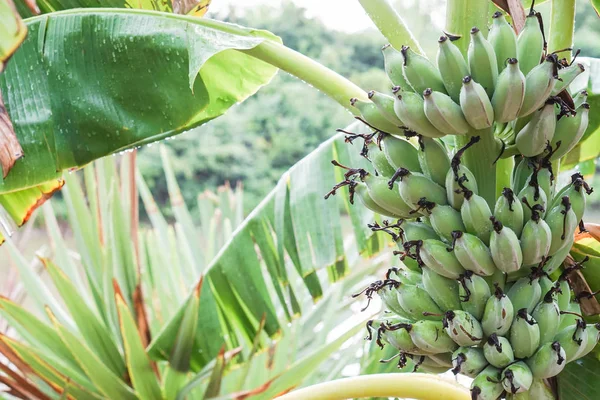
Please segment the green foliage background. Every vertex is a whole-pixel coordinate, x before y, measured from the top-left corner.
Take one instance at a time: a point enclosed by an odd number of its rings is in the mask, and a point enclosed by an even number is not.
[[[174,170],[181,183],[183,196],[190,207],[195,208],[197,192],[205,188],[213,188],[227,181],[242,181],[245,189],[245,210],[250,211],[271,189],[283,172],[335,133],[335,129],[346,126],[351,120],[350,114],[325,96],[304,83],[280,71],[271,84],[245,102],[243,106],[232,108],[225,116],[166,143],[172,156]],[[388,81],[383,71],[383,58],[379,49],[387,42],[378,31],[373,29],[350,34],[329,29],[320,20],[309,18],[305,10],[286,0],[282,7],[259,6],[243,13],[232,8],[225,19],[243,25],[264,28],[280,36],[286,45],[318,61],[349,78],[363,88],[389,92]],[[436,37],[442,33],[434,22],[431,10],[439,10],[442,16],[445,2],[440,0],[414,1],[397,1],[398,10],[421,43],[430,46],[424,50],[434,59],[437,49]],[[578,0],[575,45],[587,56],[600,58],[600,23],[588,0]],[[159,204],[165,207],[168,203],[168,195],[157,146],[147,146],[139,152],[139,166]],[[538,7],[549,18],[549,2]]]

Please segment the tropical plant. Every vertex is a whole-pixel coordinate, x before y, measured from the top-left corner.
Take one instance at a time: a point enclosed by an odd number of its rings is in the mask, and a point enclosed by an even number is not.
[[[559,159],[553,133],[567,121],[584,126],[585,109],[574,110],[583,97],[569,94],[571,79],[583,69],[570,61],[575,1],[552,1],[548,47],[534,13],[527,19],[521,2],[496,2],[509,16],[522,39],[511,50],[507,40],[485,40],[492,4],[484,0],[448,1],[447,37],[439,43],[454,46],[451,54],[457,73],[452,68],[439,71],[421,55],[420,47],[392,7],[384,0],[359,1],[393,47],[403,51],[386,71],[398,87],[395,99],[364,91],[326,68],[284,46],[267,33],[216,22],[143,11],[83,10],[60,12],[27,20],[30,35],[10,63],[0,82],[23,152],[38,155],[17,161],[0,187],[0,201],[17,223],[23,223],[33,206],[58,186],[56,171],[76,167],[103,155],[173,135],[218,116],[235,101],[245,98],[270,79],[277,67],[292,73],[326,93],[377,132],[396,135],[419,135],[418,169],[404,165],[405,159],[389,162],[390,154],[372,158],[376,170],[344,145],[341,135],[325,143],[284,176],[276,188],[233,234],[229,242],[208,265],[197,286],[206,279],[212,290],[189,296],[148,346],[151,359],[169,361],[176,371],[199,370],[216,358],[221,347],[234,348],[239,342],[252,343],[260,330],[273,337],[282,329],[273,298],[279,302],[287,318],[297,311],[287,272],[280,267],[288,256],[314,298],[321,297],[320,268],[334,281],[349,272],[341,231],[339,204],[345,204],[352,221],[358,250],[369,250],[372,242],[364,223],[374,215],[344,199],[324,203],[321,196],[338,181],[345,185],[378,214],[411,219],[415,211],[433,215],[435,205],[448,203],[442,184],[450,188],[449,197],[466,205],[457,219],[450,208],[440,222],[465,226],[448,231],[416,221],[418,230],[429,230],[463,248],[465,261],[455,265],[464,269],[475,245],[484,256],[491,228],[504,229],[481,218],[494,204],[505,187],[533,191],[522,193],[531,209],[526,220],[533,216],[530,230],[538,226],[546,207],[533,204],[553,187],[552,172],[577,166],[586,174],[598,154],[598,121],[592,112],[586,128],[566,127]],[[570,235],[582,213],[581,200],[574,215],[574,197],[586,187],[580,175],[574,175],[572,184],[561,194],[553,224],[564,214],[563,233],[555,242],[566,254],[554,255],[553,268],[559,267],[570,248]],[[501,395],[497,371],[489,368],[475,379],[473,397],[493,398]],[[385,202],[372,192],[369,181],[377,171],[401,180],[394,198]],[[581,319],[566,326],[575,332],[557,346],[539,348],[559,361],[570,337],[578,344],[586,323]],[[583,81],[590,107],[597,103],[595,60],[585,60],[588,72]],[[568,365],[562,377],[596,373],[594,355]],[[411,331],[423,316],[410,307],[400,307],[414,323],[382,324],[379,331]],[[131,271],[115,269],[122,276],[124,297],[134,299],[137,287]],[[365,150],[378,151],[369,141],[376,135],[352,127],[347,141],[365,137]],[[468,268],[482,275],[496,275],[495,265],[471,262]],[[537,272],[541,274],[548,251],[533,252],[524,267],[542,261]],[[369,385],[372,395],[401,395],[408,393],[384,384],[385,392]],[[422,262],[420,238],[403,249]],[[272,298],[260,270],[261,260],[266,264],[275,294]],[[179,335],[186,337],[193,352],[180,359]],[[567,399],[573,383],[559,377],[561,396]],[[331,159],[353,168],[343,174],[327,165]],[[95,80],[81,73],[95,55]],[[398,288],[396,279],[388,279],[370,290]],[[551,362],[538,378],[554,378],[558,370]],[[517,359],[531,356],[538,346],[531,339],[528,351],[517,351]],[[120,310],[143,314],[133,303],[116,303]],[[429,185],[429,190],[407,188],[411,179]],[[593,288],[584,295],[575,287],[577,299],[593,301]],[[532,317],[522,312],[523,334],[532,334],[527,326]],[[33,89],[28,90],[21,72],[29,69]],[[435,314],[441,306],[433,301],[422,311]],[[120,63],[127,63],[131,77],[117,72]],[[515,37],[511,27],[505,23],[500,34]],[[413,286],[432,297],[439,285],[424,291],[418,284]],[[543,231],[549,237],[561,232],[558,226]],[[9,153],[3,165],[12,165],[17,153]],[[497,82],[497,92],[508,96],[496,101],[492,95]],[[444,331],[436,325],[434,330],[436,343]],[[372,377],[373,382],[391,382],[390,377]],[[503,69],[505,49],[512,67]],[[561,103],[558,125],[553,103]],[[447,150],[457,151],[454,163],[450,163]],[[382,223],[371,226],[376,230],[391,230]],[[524,238],[541,241],[542,232]],[[542,107],[556,86],[550,106]],[[148,82],[154,82],[161,90],[148,90]],[[535,390],[549,392],[539,380]],[[56,107],[73,102],[76,98],[76,108]],[[510,52],[518,50],[519,68]],[[500,284],[506,270],[491,282]],[[514,159],[523,160],[513,174]],[[579,262],[564,271],[570,272],[582,266]],[[388,162],[398,169],[382,170]],[[455,387],[457,399],[466,394]],[[104,311],[115,316],[114,306]],[[584,352],[567,355],[568,361]],[[474,42],[467,53],[469,35]],[[175,335],[188,327],[191,333]],[[448,342],[444,354],[455,345]],[[591,351],[597,339],[589,341]],[[476,144],[477,151],[466,150]],[[34,104],[23,99],[40,100]]]

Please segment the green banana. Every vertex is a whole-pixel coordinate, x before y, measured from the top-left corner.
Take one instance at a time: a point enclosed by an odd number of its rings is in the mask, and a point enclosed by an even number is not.
[[[587,325],[582,319],[577,319],[575,324],[569,326],[560,331],[554,339],[558,342],[565,353],[566,362],[568,363],[578,358],[579,354],[581,354],[586,350],[588,342]]]
[[[514,394],[527,392],[532,385],[533,375],[529,367],[523,361],[519,361],[508,366],[502,371],[502,380],[503,388],[509,393]]]
[[[450,279],[443,276],[426,267],[423,267],[422,271],[422,280],[424,289],[429,293],[436,304],[442,311],[455,310],[460,308],[460,303],[458,291],[458,284],[456,280]]]
[[[511,229],[517,237],[520,237],[523,227],[524,214],[523,207],[520,201],[516,199],[513,191],[509,188],[504,188],[501,195],[495,204],[494,213],[495,218],[506,227]]]
[[[504,227],[502,223],[492,216],[490,219],[493,224],[494,230],[491,236],[490,243],[490,250],[493,261],[497,268],[506,273],[513,272],[519,270],[521,266],[523,258],[519,240],[516,234],[509,227]]]
[[[389,122],[398,127],[402,127],[404,124],[397,116],[394,110],[394,98],[391,96],[372,90],[368,92],[368,98],[373,102],[380,112]]]
[[[471,384],[471,400],[497,400],[503,393],[504,389],[501,383],[501,370],[491,365],[486,367],[483,371],[478,374]]]
[[[418,203],[420,207],[426,210],[429,214],[429,220],[433,228],[442,239],[449,243],[453,242],[452,232],[457,230],[464,231],[465,229],[460,213],[450,206],[448,205],[438,205],[423,198]]]
[[[451,279],[457,279],[465,271],[453,252],[447,251],[447,246],[441,241],[434,239],[427,239],[418,241],[405,241],[404,246],[405,252],[414,246],[416,248],[415,257],[420,264],[428,267],[444,277]]]
[[[530,220],[524,226],[521,236],[521,248],[523,256],[523,266],[530,266],[538,264],[544,260],[548,253],[551,243],[552,233],[548,225],[539,215],[535,210]]]
[[[527,358],[532,356],[540,345],[540,331],[537,323],[533,317],[526,312],[528,311],[524,308],[518,311],[510,330],[510,342],[513,348],[513,353],[516,358]]]
[[[558,330],[560,322],[560,310],[558,304],[553,297],[555,290],[553,288],[544,295],[543,299],[535,308],[532,314],[533,318],[537,321],[540,331],[540,342],[544,343],[552,341]]]
[[[598,343],[599,338],[600,324],[597,323],[592,326],[586,326],[587,341],[586,345],[577,355],[576,359],[582,358],[591,352],[595,348]]]
[[[391,279],[392,272],[396,276],[401,283],[410,285],[423,286],[423,277],[421,273],[408,269],[400,267],[401,268],[391,267],[387,272],[385,276],[387,280]]]
[[[492,46],[496,55],[498,72],[502,72],[506,65],[506,60],[517,58],[517,38],[514,31],[507,21],[503,13],[497,10],[492,16],[493,20],[488,36],[488,40]]]
[[[402,69],[403,69],[404,59],[401,52],[392,47],[390,43],[382,47],[382,51],[384,58],[384,69],[388,77],[394,86],[398,86],[405,90],[409,90],[411,88],[404,76]]]
[[[442,312],[427,291],[417,286],[409,285],[401,285],[398,289],[398,301],[403,310],[414,320],[422,319],[433,320],[441,320],[441,317],[432,314],[440,314]],[[428,315],[424,315],[424,313],[428,313]]]
[[[484,355],[488,362],[493,366],[497,368],[503,368],[514,362],[514,356],[511,344],[506,338],[497,336],[497,334],[493,332],[488,338],[483,347]]]
[[[416,93],[423,93],[424,90],[428,88],[440,92],[445,93],[445,87],[439,72],[435,66],[425,57],[412,51],[408,46],[403,46],[401,50],[402,55],[404,58],[403,69],[403,73],[406,80],[411,86]]]
[[[465,193],[470,192],[478,195],[478,189],[476,179],[469,169],[461,164],[461,157],[467,149],[475,144],[480,140],[480,136],[472,136],[469,142],[464,146],[456,151],[451,161],[451,169],[447,172],[445,184],[448,201],[452,207],[458,210],[460,209],[464,201]]]
[[[356,182],[355,181],[354,192],[360,200],[363,205],[368,209],[376,213],[386,216],[396,218],[402,218],[402,216],[384,208],[378,205],[372,198],[369,194],[367,187],[364,183]]]
[[[524,220],[527,221],[533,218],[533,209],[542,218],[544,217],[548,204],[548,195],[538,182],[538,172],[534,171],[533,175],[529,179],[525,187],[520,191],[518,196],[524,205],[523,212]]]
[[[372,128],[382,132],[399,135],[403,135],[405,133],[403,129],[395,125],[388,120],[374,103],[360,100],[356,98],[352,98],[350,101],[352,106],[357,107],[361,115],[361,117],[355,117],[365,123]]]
[[[476,26],[471,29],[471,41],[468,50],[468,58],[471,75],[474,80],[483,86],[490,99],[493,95],[498,74],[498,66],[495,52],[493,47]]]
[[[425,137],[420,137],[420,151],[418,151],[418,158],[423,174],[442,187],[444,185],[447,172],[450,168],[450,161],[444,143],[437,139]]]
[[[491,127],[494,120],[494,112],[493,107],[483,86],[473,80],[471,76],[467,76],[463,78],[463,84],[460,93],[460,105],[463,113],[468,123],[474,128],[479,130]]]
[[[470,271],[466,271],[459,279],[459,295],[462,310],[467,312],[474,316],[477,320],[481,320],[488,300],[491,295],[490,289],[486,281],[481,277]]]
[[[497,284],[494,295],[489,298],[486,303],[483,316],[481,322],[484,334],[489,337],[493,333],[502,336],[509,332],[514,316],[514,308],[510,299],[503,292]]]
[[[583,90],[579,91],[573,95],[573,99],[574,107],[575,109],[579,108],[582,104],[587,102],[588,94],[587,90]]]
[[[400,305],[398,298],[398,287],[400,286],[400,282],[390,279],[384,280],[377,280],[358,293],[352,295],[353,298],[358,297],[364,293],[368,301],[363,310],[367,309],[372,299],[373,293],[376,293],[380,296],[385,307],[401,317],[406,318],[409,316]]]
[[[526,75],[540,63],[544,49],[544,41],[542,29],[535,13],[532,9],[526,19],[525,24],[517,39],[517,57],[520,62],[522,72]]]
[[[428,88],[423,92],[424,104],[424,112],[428,119],[435,128],[441,132],[448,135],[462,135],[468,132],[470,128],[465,118],[459,105],[453,101],[451,97],[443,93],[435,92]]]
[[[455,102],[459,102],[462,83],[462,79],[469,74],[469,68],[462,54],[456,45],[455,46],[447,36],[441,36],[438,41],[439,45],[439,49],[437,55],[437,65],[444,85],[448,94]]]
[[[488,284],[490,291],[494,292],[497,286],[504,291],[507,283],[507,279],[508,275],[496,268],[495,272],[489,276],[483,276],[484,279]]]
[[[519,68],[517,59],[510,57],[507,61],[507,67],[500,73],[491,102],[494,112],[494,116],[497,123],[506,123],[515,120],[518,116],[524,99],[525,89],[525,77]]]
[[[526,76],[525,93],[523,103],[518,117],[523,117],[532,113],[541,107],[550,95],[555,85],[557,75],[556,70],[557,56],[553,54],[546,57],[545,61],[534,68],[528,73],[524,72],[523,58],[519,57],[521,69]]]
[[[402,199],[397,190],[389,190],[388,182],[385,178],[372,175],[373,174],[366,174],[362,179],[367,186],[368,192],[373,201],[383,208],[390,211],[394,214],[399,216],[402,218],[410,218],[411,216],[412,207]]]
[[[482,341],[483,335],[482,328],[478,320],[473,316],[467,312],[459,310],[450,310],[445,313],[443,321],[443,325],[448,335],[460,346],[472,346],[477,345]]]
[[[559,280],[559,289],[557,293],[557,301],[560,310],[568,310],[571,298],[571,290],[569,284],[567,280]]]
[[[525,309],[528,313],[532,312],[539,301],[542,295],[539,283],[539,279],[535,277],[526,277],[518,279],[506,294],[512,303],[514,310],[518,310]]]
[[[511,186],[514,192],[514,193],[518,193],[524,188],[526,183],[534,170],[535,163],[532,159],[525,157],[520,157],[519,161],[516,164],[511,177]]]
[[[581,308],[579,303],[573,302],[568,304],[568,305],[565,309],[561,309],[561,313],[560,324],[558,330],[560,332],[569,327],[576,324],[579,316],[581,315]]]
[[[399,179],[398,185],[401,198],[410,206],[414,209],[419,209],[418,203],[420,199],[424,197],[437,204],[443,205],[447,204],[446,192],[444,188],[433,181],[423,174],[417,173],[412,173],[408,170],[404,168],[399,168],[388,183],[390,189],[394,187],[394,182]]]
[[[436,138],[443,137],[444,133],[436,129],[431,123],[425,114],[424,107],[424,101],[419,94],[406,91],[401,91],[400,87],[394,87],[395,100],[394,103],[394,110],[396,114],[410,130],[427,137]]]
[[[492,215],[491,211],[485,199],[484,198],[469,191],[465,191],[465,199],[461,207],[461,216],[468,233],[475,235],[486,245],[489,245],[491,233],[493,230],[493,225],[490,219]]]
[[[551,209],[559,205],[564,196],[568,196],[571,203],[571,207],[575,213],[577,221],[581,221],[585,210],[586,202],[586,195],[590,195],[594,190],[585,181],[580,173],[576,173],[571,176],[571,183],[563,188],[556,194],[550,207]]]
[[[584,65],[577,63],[561,69],[559,69],[558,74],[559,78],[554,87],[551,93],[553,96],[557,95],[564,90],[568,88],[575,78],[585,71]]]
[[[560,345],[558,341],[543,343],[533,356],[526,360],[526,362],[532,373],[534,378],[542,379],[545,378],[550,378],[559,374],[564,368],[566,364],[566,357],[565,350]]]
[[[399,138],[389,135],[385,135],[381,141],[381,146],[383,147],[383,151],[389,163],[393,166],[395,170],[402,167],[414,172],[421,172],[418,156],[418,150],[407,140]]]
[[[578,225],[578,221],[574,212],[571,206],[570,200],[568,196],[563,196],[562,199],[561,205],[550,210],[545,219],[551,231],[551,242],[548,255],[552,256],[566,246],[570,244],[570,241]]]
[[[389,179],[394,173],[396,169],[391,166],[388,161],[379,145],[372,141],[367,142],[369,143],[365,143],[366,148],[368,153],[368,157],[376,171],[380,175]]]
[[[552,290],[552,295],[559,293],[559,290],[548,276],[544,274],[544,275],[540,276],[538,281],[540,286],[542,296],[546,296],[549,291]],[[546,271],[545,267],[543,271]]]
[[[551,146],[554,148],[558,147],[551,156],[551,160],[557,160],[561,158],[573,149],[580,141],[587,129],[589,122],[589,109],[590,107],[588,103],[582,103],[576,110],[576,115],[572,116],[563,116],[557,121],[554,135],[551,142]],[[560,141],[560,146],[557,145]]]
[[[437,234],[430,225],[426,224],[422,222],[414,221],[403,221],[401,227],[403,231],[403,236],[406,241],[414,241],[432,239],[438,240],[439,238]]]
[[[548,201],[553,197],[555,190],[555,182],[556,180],[553,173],[552,167],[548,159],[544,157],[540,160],[536,169],[531,175],[527,177],[525,187],[535,185],[531,183],[533,179],[537,179],[536,183],[543,191]],[[549,146],[546,147],[549,149]]]
[[[453,243],[453,250],[456,257],[461,264],[466,270],[471,271],[481,276],[489,276],[494,274],[496,268],[488,247],[477,236],[459,231],[452,231]]]
[[[483,352],[480,348],[472,347],[459,347],[452,355],[452,365],[453,367],[452,372],[456,375],[460,373],[469,377],[473,378],[483,370],[488,364]]]
[[[515,143],[520,153],[527,157],[533,157],[541,154],[552,139],[556,128],[556,117],[554,113],[554,100],[550,98],[542,109],[534,113],[532,119],[518,133],[515,140]]]
[[[570,252],[572,246],[574,242],[574,236],[571,236],[571,239],[567,238],[567,243],[558,251],[554,254],[544,267],[544,270],[546,274],[550,275],[560,267],[561,267],[565,259]]]
[[[459,346],[446,334],[442,321],[421,320],[411,324],[402,324],[404,329],[407,329],[414,344],[421,350],[433,354],[438,354],[452,352]]]

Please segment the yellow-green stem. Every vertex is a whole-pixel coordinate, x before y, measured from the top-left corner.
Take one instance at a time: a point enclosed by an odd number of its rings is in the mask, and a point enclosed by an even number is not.
[[[574,23],[576,4],[576,0],[552,0],[551,16],[548,43],[548,51],[552,52],[572,47],[573,45],[574,27]],[[565,58],[570,62],[571,56],[571,51],[565,51],[556,54],[561,58]]]
[[[389,0],[359,0],[359,2],[373,22],[394,48],[400,50],[403,45],[411,47],[413,51],[423,55],[426,55],[410,31],[401,17],[390,3]]]
[[[487,36],[488,29],[488,15],[490,2],[485,0],[448,0],[447,4],[446,23],[446,31],[455,35],[459,35],[463,38],[454,42],[460,49],[462,53],[466,56],[470,38],[470,31],[472,27],[478,27],[485,36]]]
[[[497,199],[502,193],[502,191],[505,187],[510,188],[511,186],[511,177],[514,166],[514,157],[500,158],[496,163],[496,187],[495,198]]]
[[[306,399],[317,400],[341,400],[351,398],[387,398],[391,397],[402,398],[411,398],[421,400],[435,400],[439,399],[452,400],[467,400],[471,398],[469,391],[456,383],[439,377],[435,375],[416,373],[409,373],[403,374],[391,373],[389,374],[375,374],[337,380],[319,384],[291,392],[277,398],[279,400],[302,400]]]

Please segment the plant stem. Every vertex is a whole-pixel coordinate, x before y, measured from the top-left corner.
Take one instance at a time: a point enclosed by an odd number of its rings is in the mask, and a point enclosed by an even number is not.
[[[267,40],[254,48],[249,50],[242,51],[279,68],[299,78],[318,89],[336,101],[350,111],[353,115],[359,115],[358,109],[350,105],[350,99],[354,97],[364,101],[370,101],[365,91],[347,79],[319,63],[281,44]]]
[[[465,56],[466,56],[470,38],[470,31],[472,27],[478,27],[486,37],[488,30],[488,15],[490,2],[485,0],[448,0],[447,4],[446,23],[446,31],[455,35],[459,35],[463,38],[454,42]]]
[[[417,373],[399,374],[395,373],[375,374],[337,380],[311,386],[294,391],[277,398],[279,400],[299,400],[303,399],[320,400],[339,400],[351,398],[384,397],[411,398],[425,400],[443,399],[448,400],[467,400],[471,398],[469,391],[465,388],[453,382],[434,375]]]
[[[426,55],[412,34],[401,17],[390,3],[389,0],[358,0],[361,5],[367,14],[380,31],[387,39],[392,46],[399,51],[403,45],[410,46],[412,50],[422,55]]]
[[[514,167],[514,157],[500,158],[496,163],[496,185],[495,198],[497,199],[502,194],[502,190],[506,187],[511,188],[511,179],[512,171]]]
[[[576,4],[576,0],[552,0],[551,7],[551,13],[550,30],[548,47],[548,51],[551,52],[568,48],[573,47],[574,25]],[[571,51],[566,51],[558,53],[559,59],[565,57],[569,62],[571,58]]]

